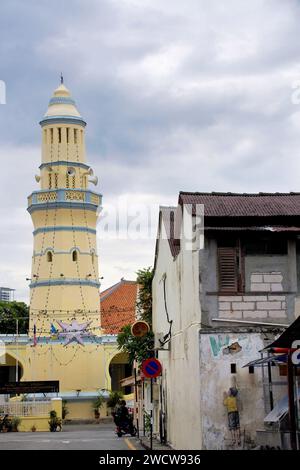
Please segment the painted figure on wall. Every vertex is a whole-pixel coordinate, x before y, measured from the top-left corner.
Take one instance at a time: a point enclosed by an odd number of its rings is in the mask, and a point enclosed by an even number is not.
[[[224,392],[223,399],[223,403],[225,407],[226,405],[228,416],[228,425],[231,435],[232,445],[236,445],[240,446],[241,442],[240,424],[238,406],[237,399],[238,391],[236,387],[231,387],[228,392]]]

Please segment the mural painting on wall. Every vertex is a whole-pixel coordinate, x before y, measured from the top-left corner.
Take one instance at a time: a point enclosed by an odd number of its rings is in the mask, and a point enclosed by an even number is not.
[[[221,355],[231,355],[236,354],[243,350],[243,349],[247,351],[250,347],[249,342],[249,337],[246,335],[241,335],[237,337],[231,339],[229,335],[218,334],[220,335],[211,335],[209,336],[211,352],[213,357],[217,358]]]

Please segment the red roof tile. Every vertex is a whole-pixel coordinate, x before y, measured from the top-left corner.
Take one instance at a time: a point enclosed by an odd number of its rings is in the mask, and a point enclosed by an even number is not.
[[[259,217],[294,216],[300,216],[300,193],[256,193],[252,194],[246,193],[239,194],[233,193],[216,193],[180,192],[179,197],[179,203],[188,204],[204,204],[204,216],[215,217]]]
[[[100,295],[101,313],[101,327],[106,334],[118,334],[123,326],[131,324],[135,321],[136,313],[136,306],[138,287],[137,281],[127,281],[122,279],[120,282],[102,292]]]

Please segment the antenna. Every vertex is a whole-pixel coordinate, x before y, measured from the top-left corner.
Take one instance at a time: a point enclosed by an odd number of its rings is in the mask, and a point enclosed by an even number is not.
[[[60,80],[61,84],[65,83],[64,82],[63,74],[61,71]]]

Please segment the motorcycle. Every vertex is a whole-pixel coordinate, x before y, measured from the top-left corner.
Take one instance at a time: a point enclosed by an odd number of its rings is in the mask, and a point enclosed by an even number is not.
[[[116,425],[116,433],[118,437],[122,437],[124,435],[129,434],[133,437],[136,435],[137,431],[136,427],[134,426],[132,417],[127,418],[126,420],[122,420],[118,417],[116,413],[112,413],[114,421]]]

